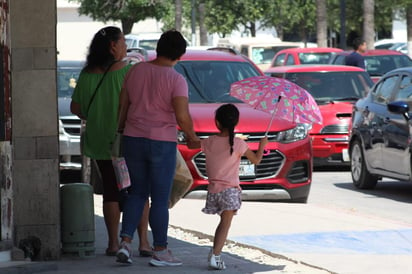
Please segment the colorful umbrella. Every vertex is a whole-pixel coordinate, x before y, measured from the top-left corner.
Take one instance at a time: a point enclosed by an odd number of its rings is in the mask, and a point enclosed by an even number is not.
[[[268,76],[255,76],[232,83],[230,90],[230,95],[241,100],[256,109],[264,111],[272,114],[272,120],[274,116],[280,119],[285,119],[297,123],[322,123],[322,116],[318,106],[313,97],[306,90],[295,84],[283,78],[272,77]]]

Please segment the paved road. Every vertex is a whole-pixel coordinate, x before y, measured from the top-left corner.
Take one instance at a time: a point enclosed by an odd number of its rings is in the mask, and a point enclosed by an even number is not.
[[[372,191],[360,191],[353,188],[351,183],[350,172],[315,172],[310,197],[308,204],[267,203],[257,202],[244,202],[239,214],[234,219],[230,233],[229,239],[257,247],[339,273],[410,273],[410,263],[412,259],[412,217],[410,213],[410,204],[412,200],[412,184],[405,182],[395,182],[387,180],[378,185],[377,189]],[[170,224],[212,235],[219,219],[215,216],[206,215],[199,212],[205,202],[198,200],[182,199],[171,212]]]

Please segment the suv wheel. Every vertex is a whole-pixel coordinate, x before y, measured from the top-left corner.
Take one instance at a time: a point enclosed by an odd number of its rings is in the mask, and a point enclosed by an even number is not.
[[[378,177],[370,173],[367,169],[360,141],[355,140],[352,145],[350,150],[351,152],[351,174],[353,182],[356,188],[363,189],[371,189],[375,187],[377,183]]]

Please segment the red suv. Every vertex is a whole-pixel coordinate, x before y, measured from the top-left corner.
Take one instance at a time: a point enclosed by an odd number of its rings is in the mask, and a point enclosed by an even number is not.
[[[337,48],[332,48],[328,47],[326,48],[291,48],[282,50],[276,53],[271,63],[271,67],[287,65],[313,64],[328,64],[332,56],[338,52],[342,52],[344,50]]]
[[[273,67],[267,70],[265,74],[271,76],[285,78],[297,84],[308,91],[314,98],[318,104],[323,117],[323,122],[321,125],[313,123],[313,127],[310,131],[312,142],[314,162],[314,166],[339,165],[349,165],[348,149],[349,131],[353,104],[360,98],[364,97],[369,90],[373,83],[370,77],[364,70],[357,67],[333,65],[300,65],[296,66],[287,66]]]
[[[223,103],[235,103],[240,110],[240,121],[235,130],[237,135],[246,139],[251,149],[256,151],[260,140],[264,135],[271,118],[270,114],[252,108],[248,105],[229,95],[230,85],[236,81],[263,74],[251,61],[242,55],[216,50],[188,50],[174,68],[186,78],[189,88],[190,111],[194,124],[195,130],[201,139],[218,133],[214,120],[214,111]],[[268,133],[269,143],[262,161],[259,165],[254,165],[245,158],[241,159],[240,176],[240,185],[242,189],[242,199],[247,200],[278,200],[300,202],[306,202],[309,194],[312,175],[312,152],[310,139],[308,134],[309,126],[305,124],[295,124],[291,122],[278,120],[273,123]],[[205,164],[205,154],[200,150],[187,149],[184,133],[179,131],[178,140],[178,147],[194,178],[194,183],[186,197],[206,197],[208,182]]]

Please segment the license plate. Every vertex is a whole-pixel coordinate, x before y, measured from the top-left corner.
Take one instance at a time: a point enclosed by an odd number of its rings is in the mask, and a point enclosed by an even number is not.
[[[253,164],[243,164],[241,163],[239,167],[239,176],[254,176],[255,174],[255,165]]]
[[[342,158],[344,162],[348,162],[350,161],[349,152],[348,154],[348,149],[343,149],[342,152]]]

